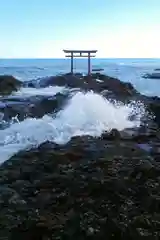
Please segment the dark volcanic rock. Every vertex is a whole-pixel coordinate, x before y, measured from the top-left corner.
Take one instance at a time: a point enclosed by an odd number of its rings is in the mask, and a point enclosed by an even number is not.
[[[33,102],[28,111],[28,112],[27,116],[32,117],[37,117],[39,118],[45,115],[45,114],[52,113],[56,112],[62,108],[65,101],[67,97],[67,95],[64,95],[59,93],[52,97],[43,97],[34,104]]]
[[[158,72],[154,73],[146,74],[142,77],[144,78],[153,79],[160,79],[160,73],[156,73]]]
[[[0,236],[4,239],[83,239],[140,239],[147,235],[152,239],[158,239],[160,232],[160,224],[159,195],[160,189],[159,172],[159,168],[152,157],[145,151],[139,148],[133,139],[128,142],[119,139],[120,134],[115,130],[113,130],[110,139],[94,138],[88,136],[72,138],[70,142],[62,146],[47,142],[35,149],[28,151],[19,153],[3,164],[0,168],[0,183],[3,188],[0,192]]]
[[[63,86],[65,86],[73,88],[82,88],[84,87],[84,83],[83,79],[80,79],[82,78],[76,75],[68,74],[64,74],[66,75],[57,76],[53,76],[41,79],[39,82],[40,87],[44,87],[52,85]]]
[[[104,71],[104,69],[102,68],[96,68],[92,69],[93,72],[97,72]]]
[[[11,98],[7,99],[3,99],[3,104],[0,105],[0,111],[3,115],[3,120],[8,121],[9,121],[14,117],[16,117],[19,121],[23,121],[26,117],[33,117],[40,118],[44,116],[46,114],[55,112],[61,109],[68,95],[64,95],[59,93],[52,97],[45,97],[41,96],[33,97],[25,99],[15,99],[17,100]]]
[[[98,93],[107,90],[106,96],[124,101],[128,99],[143,100],[148,110],[155,115],[155,122],[151,121],[137,129],[128,129],[120,132],[113,128],[110,133],[106,132],[99,138],[94,138],[89,136],[79,137],[74,137],[66,144],[61,146],[47,141],[34,149],[18,153],[0,166],[0,239],[10,240],[19,239],[33,240],[48,239],[76,239],[80,240],[89,239],[142,239],[146,237],[153,240],[159,239],[160,233],[160,146],[160,133],[157,125],[160,125],[159,107],[160,101],[158,97],[149,98],[139,94],[130,83],[124,83],[116,79],[95,72],[91,77],[67,74],[60,76],[41,79],[38,84],[42,87],[50,85],[61,85],[73,88],[79,88],[84,91],[93,90]],[[25,115],[33,117],[41,117],[45,114],[55,111],[62,107],[67,95],[58,94],[53,97],[35,97],[28,99],[22,99],[4,98],[1,107],[5,116],[9,119],[17,114],[22,120]]]
[[[0,78],[0,95],[8,95],[12,93],[13,91],[17,91],[18,89],[22,84],[23,83],[12,76],[4,75],[5,76],[1,75]]]
[[[155,117],[155,121],[158,125],[160,129],[160,98],[158,97],[150,97],[150,101],[148,105],[148,109],[152,112]]]
[[[38,84],[39,87],[45,87],[51,85],[55,85],[66,86],[72,88],[78,88],[82,91],[87,91],[92,90],[95,92],[103,94],[103,96],[112,101],[118,100],[124,103],[128,103],[133,100],[143,102],[147,107],[149,111],[155,115],[155,120],[159,125],[159,98],[152,98],[146,97],[137,92],[131,83],[126,83],[114,78],[99,73],[95,73],[90,76],[83,76],[80,74],[70,75],[72,74],[66,74],[59,76],[45,78],[36,80],[37,82],[34,80],[33,82],[25,83],[25,85],[33,83],[34,87]],[[26,116],[35,117],[41,117],[45,114],[53,111],[57,108],[58,109],[65,98],[64,96],[57,95],[53,98],[45,97],[40,97],[38,96],[24,99],[20,98],[20,99],[9,96],[7,100],[7,98],[2,98],[1,101],[0,110],[4,115],[4,120],[9,120],[13,117],[18,116],[19,120],[23,120]],[[14,87],[11,85],[12,90],[22,83],[12,77],[7,76],[1,77],[4,79],[0,81],[0,84],[10,86],[10,81],[13,83]]]
[[[118,79],[101,74],[97,73],[92,75],[93,79],[98,79],[104,82],[98,82],[98,84],[102,85],[103,90],[108,90],[114,92],[116,94],[121,94],[125,96],[129,96],[136,95],[138,92],[134,88],[131,83],[127,83],[123,82]]]
[[[100,92],[104,90],[106,90],[110,91],[114,93],[114,97],[123,96],[123,99],[128,97],[132,97],[136,95],[138,98],[138,93],[130,83],[126,83],[122,82],[118,79],[114,78],[98,73],[95,73],[90,76],[86,76],[78,75],[67,74],[59,76],[51,77],[40,79],[38,80],[40,88],[41,87],[45,87],[51,85],[66,86],[72,88],[79,88],[82,90],[93,90],[96,92]]]

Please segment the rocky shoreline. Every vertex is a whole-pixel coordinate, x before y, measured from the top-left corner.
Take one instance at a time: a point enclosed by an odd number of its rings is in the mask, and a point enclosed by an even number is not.
[[[19,121],[23,121],[26,116],[37,117],[41,118],[44,114],[59,110],[70,93],[59,93],[53,97],[39,96],[28,99],[16,98],[16,105],[14,96],[5,94],[19,89],[19,87],[46,87],[51,85],[66,86],[67,88],[80,89],[85,92],[91,90],[104,95],[107,99],[120,101],[126,103],[133,101],[142,101],[147,111],[156,117],[147,119],[140,128],[121,131],[114,129],[110,132],[103,133],[101,137],[94,138],[90,136],[74,137],[66,144],[62,145],[46,142],[33,149],[19,152],[0,166],[0,239],[10,240],[27,239],[33,240],[48,239],[125,239],[159,239],[160,235],[160,131],[160,99],[156,97],[146,97],[137,92],[130,83],[124,83],[117,79],[96,73],[89,77],[78,75],[72,76],[68,74],[17,84],[17,80],[12,78],[12,82],[8,90],[3,87],[4,95],[1,88],[1,101],[0,112],[4,114],[4,119],[8,121],[18,115]],[[0,82],[4,77],[0,75]]]

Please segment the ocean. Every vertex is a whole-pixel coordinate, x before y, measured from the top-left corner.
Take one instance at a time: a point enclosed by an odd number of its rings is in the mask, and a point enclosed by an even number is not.
[[[120,105],[110,102],[101,95],[93,92],[84,93],[76,89],[69,89],[65,87],[55,86],[48,86],[44,88],[22,88],[17,92],[11,94],[10,98],[27,98],[39,96],[53,96],[59,93],[69,96],[64,108],[56,114],[53,109],[52,114],[47,114],[40,118],[32,117],[27,117],[21,121],[15,118],[10,121],[6,127],[0,130],[0,162],[3,162],[21,150],[29,149],[46,141],[51,141],[60,144],[65,144],[74,136],[88,135],[98,137],[105,131],[109,131],[114,128],[121,130],[128,128],[139,127],[145,111],[143,104],[137,102],[130,105]],[[113,77],[116,77],[125,82],[131,82],[138,91],[146,95],[153,96],[160,96],[160,81],[156,80],[151,80],[142,78],[143,74],[152,72],[156,68],[160,68],[160,59],[92,59],[92,68],[103,68],[104,72],[103,73]],[[67,59],[0,59],[0,75],[12,75],[22,81],[31,80],[63,73],[69,72],[70,68],[70,61]],[[87,61],[83,59],[76,59],[74,65],[76,72],[87,73]],[[131,116],[136,114],[136,119],[131,121]],[[4,122],[2,113],[0,123]]]
[[[155,96],[160,96],[159,80],[154,80],[146,79],[142,78],[143,74],[152,72],[156,68],[160,68],[160,59],[139,59],[127,59],[123,58],[111,59],[100,59],[96,58],[92,60],[92,68],[104,68],[104,73],[110,76],[116,77],[123,81],[127,82],[131,82],[137,90],[146,95],[152,96],[157,95]],[[65,73],[70,71],[70,59],[0,59],[0,74],[10,74],[18,78],[23,81],[49,76],[55,75],[61,73]],[[87,73],[87,59],[75,59],[74,63],[74,67],[76,70],[76,72],[80,72]]]

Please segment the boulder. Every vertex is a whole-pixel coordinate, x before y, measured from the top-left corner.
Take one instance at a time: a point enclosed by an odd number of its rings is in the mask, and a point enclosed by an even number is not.
[[[0,95],[8,95],[12,93],[13,91],[17,91],[21,86],[22,84],[23,83],[12,76],[6,75],[1,75],[0,78]]]
[[[61,109],[62,108],[67,96],[66,96],[62,94],[58,93],[53,97],[48,97],[50,98],[44,97],[43,97],[36,102],[31,104],[30,105],[27,116],[33,117],[37,117],[40,118],[44,116],[46,114],[50,113],[54,113]]]
[[[3,120],[6,121],[10,121],[12,118],[17,117],[19,121],[23,121],[26,117],[33,117],[40,118],[44,116],[45,114],[52,113],[58,111],[62,107],[65,100],[67,96],[59,93],[52,97],[46,97],[41,96],[37,97],[33,97],[29,99],[18,99],[16,100],[11,98],[7,99],[7,98],[3,100],[3,104],[0,105],[0,112],[3,116]]]

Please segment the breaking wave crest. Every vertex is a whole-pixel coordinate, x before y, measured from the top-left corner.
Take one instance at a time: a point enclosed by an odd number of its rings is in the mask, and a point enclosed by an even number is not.
[[[12,94],[13,96],[22,97],[40,96],[52,96],[57,94],[58,93],[62,93],[67,90],[65,87],[57,86],[47,86],[49,87],[41,88],[34,88],[24,87],[19,90],[20,91],[15,92]]]
[[[34,147],[48,140],[59,144],[63,144],[69,141],[71,137],[76,136],[89,135],[97,137],[101,135],[105,131],[109,131],[114,128],[121,130],[127,128],[140,127],[141,118],[145,112],[143,105],[132,104],[128,105],[113,104],[100,95],[92,92],[85,93],[77,92],[72,97],[65,106],[63,110],[59,111],[56,115],[50,116],[46,115],[40,119],[32,118],[27,118],[21,122],[16,122],[7,128],[0,131],[0,162],[3,162],[19,151]],[[133,117],[131,121],[132,115]]]

